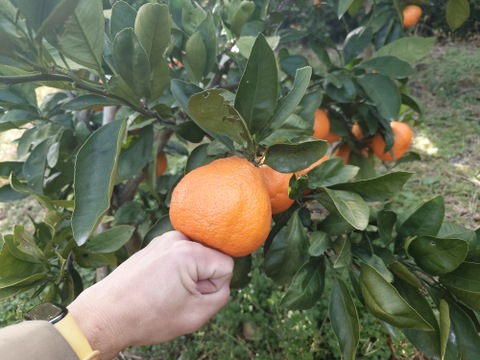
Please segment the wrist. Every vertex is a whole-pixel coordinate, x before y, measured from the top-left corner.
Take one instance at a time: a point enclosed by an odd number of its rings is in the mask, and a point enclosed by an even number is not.
[[[101,355],[101,359],[112,359],[122,350],[127,346],[122,339],[122,335],[123,331],[121,322],[115,320],[116,315],[114,311],[110,312],[111,309],[115,308],[115,299],[108,300],[103,296],[102,292],[96,291],[94,295],[88,294],[97,287],[97,284],[86,290],[73,302],[68,306],[69,311],[76,321],[92,348],[99,350]],[[110,304],[107,308],[102,307],[101,304]],[[95,299],[98,301],[91,301]]]

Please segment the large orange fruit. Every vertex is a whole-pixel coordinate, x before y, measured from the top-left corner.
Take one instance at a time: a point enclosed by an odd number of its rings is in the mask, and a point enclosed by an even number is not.
[[[293,204],[294,200],[291,199],[288,194],[290,177],[291,178],[293,174],[279,172],[273,169],[267,165],[261,165],[259,169],[262,175],[269,194],[270,198],[272,213],[275,214],[282,212],[286,210]]]
[[[389,162],[395,161],[401,158],[409,149],[412,143],[413,137],[413,132],[409,125],[405,123],[396,121],[392,121],[390,124],[392,129],[394,139],[392,148],[389,152],[385,152],[385,141],[383,135],[380,133],[375,134],[370,144],[370,146],[373,152],[379,159],[384,161]]]
[[[253,164],[242,158],[234,156],[217,160],[193,170],[184,176],[176,186],[172,194],[170,206],[170,220],[175,229],[182,232],[192,239],[230,255],[234,257],[240,257],[250,254],[262,245],[269,233],[272,214],[269,195],[260,171]]]
[[[420,6],[413,4],[411,5],[407,5],[403,10],[403,25],[405,28],[409,28],[415,26],[418,22],[420,19],[422,14],[422,10]]]

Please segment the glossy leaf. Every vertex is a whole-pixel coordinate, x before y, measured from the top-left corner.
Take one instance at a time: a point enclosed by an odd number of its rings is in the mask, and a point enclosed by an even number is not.
[[[326,188],[318,188],[319,193],[314,197],[329,209],[335,208],[339,213],[350,225],[359,230],[363,230],[368,226],[369,214],[370,211],[368,206],[365,202],[358,194],[341,190],[333,190]]]
[[[87,140],[79,151],[76,159],[74,187],[75,199],[75,206],[72,217],[72,224],[73,234],[78,245],[80,246],[84,244],[99,224],[103,216],[110,206],[110,200],[116,175],[116,169],[121,147],[125,134],[126,126],[126,122],[122,121],[115,121],[102,127],[93,133]]]
[[[283,97],[279,99],[273,115],[270,121],[267,130],[272,131],[280,127],[289,117],[300,103],[310,82],[312,71],[311,67],[304,67],[296,71],[294,83],[289,93]]]
[[[339,237],[333,242],[332,247],[335,252],[337,256],[334,260],[333,267],[334,268],[349,267],[352,263],[352,255],[351,244],[348,237],[342,236]]]
[[[138,97],[143,97],[148,98],[150,95],[150,66],[148,56],[142,45],[138,39],[133,29],[129,28],[123,30],[116,35],[112,45],[112,55],[118,72],[121,77],[136,95]]]
[[[74,249],[74,253],[75,259],[79,266],[83,268],[90,268],[94,269],[106,266],[117,266],[116,256],[112,254],[108,254],[94,253],[83,249],[79,247]]]
[[[446,351],[449,339],[451,322],[449,304],[443,299],[441,299],[439,305],[439,310],[440,344],[441,349],[440,354],[442,359],[445,359]]]
[[[460,346],[460,352],[463,359],[476,359],[480,351],[480,336],[473,322],[467,314],[459,305],[449,301],[449,305],[451,324],[452,333],[449,337],[457,340]]]
[[[337,15],[339,19],[343,17],[343,16],[348,10],[352,4],[353,4],[354,0],[338,0],[340,1],[336,2],[337,9]]]
[[[433,48],[436,38],[432,37],[427,38],[415,36],[410,36],[408,37],[403,37],[384,46],[374,53],[373,57],[390,56],[395,57],[412,65],[419,61],[429,54]]]
[[[154,239],[159,236],[160,236],[169,231],[174,230],[174,229],[171,223],[168,215],[166,215],[159,218],[148,231],[144,237],[142,244],[142,248],[146,246]]]
[[[186,53],[183,59],[184,64],[189,74],[196,82],[200,82],[205,74],[207,65],[207,50],[203,38],[199,32],[195,32],[187,41],[185,48]]]
[[[230,287],[233,289],[241,289],[248,285],[250,281],[250,277],[249,275],[251,271],[252,267],[252,255],[248,255],[243,257],[234,257],[234,268],[231,281],[230,282]]]
[[[151,4],[145,4],[139,8],[135,21],[134,28],[135,33],[138,39],[146,53],[149,60],[149,64],[152,69],[156,68],[159,63],[163,61],[163,54],[170,41],[172,20],[168,10],[168,6],[163,4]]]
[[[371,27],[366,27],[362,26],[355,29],[348,33],[343,45],[343,55],[345,64],[349,63],[362,53],[367,46],[371,44],[372,37],[373,35]]]
[[[260,33],[257,37],[249,58],[246,68],[240,81],[235,99],[235,107],[244,119],[250,132],[254,134],[265,126],[276,109],[278,94],[278,82],[277,67],[274,53],[264,36]]]
[[[266,150],[264,163],[277,171],[284,173],[292,173],[306,169],[324,156],[328,148],[328,144],[324,141],[311,138],[312,140],[290,144],[276,144],[271,146]]]
[[[108,229],[99,234],[94,236],[85,243],[82,247],[82,249],[92,252],[105,254],[108,253],[112,253],[118,250],[129,241],[135,231],[135,227],[128,225],[120,225]]]
[[[393,230],[397,220],[397,216],[395,212],[387,210],[382,210],[377,213],[377,225],[380,238],[384,244],[390,244],[393,238]]]
[[[471,308],[476,311],[480,311],[480,280],[479,276],[480,272],[480,263],[465,262],[455,269],[453,272],[440,276],[440,282],[453,294],[461,301]]]
[[[118,101],[98,95],[90,94],[82,95],[78,96],[67,102],[62,105],[62,109],[69,110],[80,110],[97,106],[109,106],[118,105],[119,103]]]
[[[154,138],[153,130],[153,126],[151,125],[141,129],[137,134],[133,135],[128,148],[122,150],[118,160],[116,183],[126,180],[139,173],[146,165],[151,156]],[[155,179],[156,177],[156,171],[155,173]]]
[[[376,317],[396,327],[403,328],[414,328],[420,330],[433,330],[430,324],[411,306],[402,298],[396,288],[382,277],[375,269],[366,263],[362,263],[360,277],[360,290],[366,306],[371,313]]]
[[[102,66],[102,58],[104,42],[104,22],[102,0],[80,0],[71,18],[65,32],[62,33],[59,39],[59,51],[74,61],[82,65],[95,69],[98,73],[103,73]]]
[[[171,82],[171,90],[176,100],[181,107],[183,111],[184,111],[192,118],[193,118],[188,107],[188,102],[191,96],[195,94],[199,93],[203,91],[203,89],[196,85],[192,83],[188,83],[174,78]]]
[[[264,263],[265,267],[265,273],[277,284],[286,284],[290,282],[295,274],[308,259],[308,249],[309,245],[303,225],[298,215],[297,210],[290,219],[285,227],[280,230],[274,238],[266,254]]]
[[[448,25],[452,31],[457,30],[460,26],[464,24],[466,20],[470,17],[470,4],[468,0],[448,0],[446,6],[446,20]]]
[[[41,195],[43,194],[43,189],[44,175],[46,167],[48,149],[49,151],[50,142],[49,140],[45,140],[34,148],[25,162],[23,166],[23,173],[28,184],[32,190]]]
[[[401,242],[409,236],[428,235],[435,236],[440,229],[443,221],[445,209],[444,204],[443,197],[437,196],[423,204],[400,225],[397,232],[397,237]]]
[[[392,79],[384,75],[378,74],[367,74],[358,78],[358,82],[365,92],[368,97],[373,102],[381,116],[389,120],[396,120],[400,111],[401,101],[400,92],[395,83]]]
[[[451,238],[439,238],[431,236],[417,236],[406,243],[405,247],[409,255],[414,258],[416,264],[429,273],[433,275],[440,275],[448,273],[456,269],[465,259],[468,253],[469,249],[468,243],[464,240]]]
[[[122,0],[114,2],[111,12],[111,17],[109,23],[109,28],[110,38],[113,40],[118,33],[123,30],[127,28],[134,28],[137,13],[135,9],[126,2]]]
[[[305,310],[314,306],[320,299],[323,293],[325,284],[325,260],[321,257],[317,258],[314,258],[302,265],[302,266],[294,276],[291,284],[286,291],[279,304],[291,309],[296,310]]]
[[[67,21],[68,17],[71,16],[74,11],[80,0],[62,0],[52,9],[47,18],[43,21],[41,25],[38,29],[35,38],[38,42],[47,33],[54,30],[59,26]],[[39,1],[40,3],[43,1]],[[31,6],[31,2],[29,5]]]
[[[308,172],[308,176],[309,186],[313,188],[322,186],[326,187],[333,186],[336,184],[350,181],[357,175],[358,171],[358,167],[348,165],[344,165],[342,160],[338,158],[332,158],[323,162]]]
[[[246,124],[244,120],[238,112],[230,104],[229,95],[225,90],[217,89],[209,90],[193,95],[188,102],[188,108],[193,118],[197,125],[216,138],[222,141],[228,146],[228,139],[246,148],[252,149],[253,145],[253,140],[250,135]]]
[[[327,249],[332,247],[332,243],[330,238],[328,234],[324,232],[320,231],[315,231],[311,233],[310,238],[309,254],[312,256],[319,256],[323,254]]]
[[[380,56],[370,59],[359,64],[358,67],[370,71],[374,70],[378,73],[391,77],[400,79],[408,77],[414,75],[415,71],[410,64],[393,56]]]
[[[329,312],[332,328],[339,342],[342,355],[342,359],[346,359],[354,360],[356,357],[356,353],[360,338],[360,330],[357,310],[354,303],[351,295],[345,283],[340,279],[335,279],[331,292],[329,307]]]
[[[206,50],[206,62],[204,74],[206,76],[212,71],[215,66],[217,62],[218,43],[217,42],[216,29],[213,18],[212,14],[208,13],[204,20],[200,24],[196,30],[201,36]]]

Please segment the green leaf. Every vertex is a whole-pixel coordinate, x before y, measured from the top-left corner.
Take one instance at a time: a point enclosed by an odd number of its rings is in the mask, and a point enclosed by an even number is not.
[[[233,258],[234,262],[234,268],[232,276],[230,283],[230,287],[233,289],[241,289],[247,286],[250,281],[250,277],[249,275],[251,271],[252,267],[252,257],[250,253],[249,255],[242,257],[237,257]]]
[[[359,344],[360,334],[359,322],[357,310],[354,303],[351,295],[346,285],[341,279],[335,278],[331,292],[329,307],[329,315],[331,322],[332,328],[339,342],[342,355],[342,359],[353,360],[356,358],[356,351]]]
[[[341,182],[346,182],[351,180],[357,175],[359,168],[354,166],[344,165],[342,160],[338,158],[332,158],[323,162],[308,172],[308,176],[309,186],[312,188],[321,186],[326,187],[332,186]]]
[[[13,237],[7,237],[5,240],[4,247],[6,247],[11,254],[20,260],[38,264],[44,264],[46,261],[44,254],[35,242],[33,236],[26,231],[23,226],[19,225],[15,225]]]
[[[470,17],[470,5],[468,0],[448,0],[446,6],[446,17],[447,23],[451,30],[453,31],[457,30],[460,26],[464,24],[466,20]]]
[[[67,21],[68,18],[74,11],[80,0],[61,0],[53,9],[48,16],[42,23],[35,36],[35,40],[40,41],[43,36],[47,33],[54,30],[59,26]]]
[[[446,350],[448,343],[450,331],[451,320],[450,316],[450,312],[448,303],[443,299],[441,299],[439,305],[439,314],[440,336],[440,340],[441,350],[440,354],[442,359],[445,359]]]
[[[0,251],[0,298],[4,298],[29,289],[35,283],[46,278],[47,274],[47,270],[42,264],[21,260],[16,257],[9,251],[9,247],[4,245]],[[6,235],[4,238],[5,243],[13,241],[13,235]]]
[[[116,183],[126,180],[139,173],[147,164],[152,152],[154,137],[153,124],[142,129],[134,135],[131,136],[132,138],[128,148],[122,150],[118,160]],[[155,173],[155,179],[156,177],[156,171]]]
[[[22,176],[22,171],[23,165],[24,163],[20,161],[3,161],[5,162],[0,162],[0,177],[8,178],[12,172],[18,177]]]
[[[142,244],[142,248],[146,246],[154,239],[159,236],[160,236],[169,231],[174,230],[174,229],[171,223],[168,215],[167,215],[160,217],[155,223],[148,231],[144,237]]]
[[[413,328],[419,330],[433,330],[430,324],[412,307],[402,298],[394,286],[387,281],[372,267],[362,262],[360,277],[360,289],[367,309],[377,318],[399,328]]]
[[[83,95],[78,96],[67,102],[62,105],[62,109],[69,110],[80,110],[100,106],[111,106],[120,104],[119,101],[114,100],[99,95],[91,94]]]
[[[450,272],[456,269],[465,259],[469,250],[469,245],[465,240],[450,238],[438,238],[431,236],[418,236],[406,242],[405,247],[408,253],[422,269],[433,275],[442,275]]]
[[[348,237],[342,236],[339,237],[333,242],[332,247],[335,252],[337,256],[333,264],[333,268],[349,267],[352,263],[352,253],[351,244]]]
[[[397,58],[412,65],[419,61],[429,54],[433,48],[436,38],[432,37],[427,38],[415,36],[409,36],[407,37],[403,37],[384,46],[374,53],[373,57],[392,56]]]
[[[14,202],[22,199],[28,196],[27,194],[24,194],[16,192],[9,184],[7,184],[0,187],[0,202]]]
[[[480,263],[465,262],[458,267],[453,272],[440,276],[440,282],[454,295],[462,302],[475,311],[480,311],[480,280],[479,276],[480,272]]]
[[[312,67],[304,67],[296,71],[294,83],[289,93],[278,101],[275,111],[266,130],[262,134],[261,138],[263,139],[265,132],[271,132],[279,128],[288,118],[300,103],[310,82],[312,71]]]
[[[445,209],[443,197],[441,196],[437,196],[423,204],[400,225],[397,232],[397,240],[402,241],[410,236],[427,235],[435,236],[440,229],[443,221]]]
[[[126,2],[121,0],[118,0],[113,4],[111,13],[111,17],[109,23],[109,28],[110,38],[113,40],[118,33],[123,30],[127,28],[134,28],[137,14],[136,10]]]
[[[193,119],[197,124],[201,128],[214,137],[218,139],[228,146],[230,145],[228,139],[248,149],[253,149],[253,140],[250,135],[246,124],[244,120],[238,112],[231,106],[228,98],[229,94],[226,90],[216,89],[208,90],[192,95],[188,103],[188,108]]]
[[[328,234],[325,232],[319,231],[315,231],[311,233],[310,238],[309,254],[312,256],[319,256],[323,254],[326,250],[332,247],[332,243],[330,238]]]
[[[235,107],[244,119],[251,133],[254,134],[258,131],[263,129],[275,111],[278,97],[278,73],[274,52],[263,35],[259,34],[256,39],[245,70],[240,82],[235,100]]]
[[[350,7],[354,2],[354,0],[339,0],[336,4],[337,15],[339,19],[343,17],[343,15],[347,12]]]
[[[23,173],[26,180],[31,189],[38,194],[43,195],[43,187],[45,170],[46,168],[47,156],[51,141],[49,140],[45,140],[34,148],[25,162],[23,168]]]
[[[216,28],[212,14],[208,13],[204,20],[201,23],[196,30],[196,32],[199,32],[202,38],[207,52],[206,57],[206,62],[204,75],[207,76],[212,70],[217,62],[218,42],[217,44]]]
[[[297,310],[305,310],[314,306],[319,300],[323,294],[325,283],[325,262],[323,257],[314,258],[302,265],[302,266],[294,276],[291,284],[280,301],[280,305],[284,306],[290,309]]]
[[[308,259],[308,249],[309,245],[304,228],[297,210],[290,219],[285,227],[280,230],[274,238],[265,256],[265,272],[275,283],[280,285],[289,283],[295,274]]]
[[[331,72],[326,75],[326,80],[324,84],[325,93],[334,100],[341,103],[350,103],[354,101],[357,96],[356,78],[350,73],[343,70],[335,72]]]
[[[69,58],[82,65],[94,69],[99,73],[103,73],[102,66],[102,58],[104,42],[104,22],[102,0],[80,0],[73,14],[65,31],[60,36],[58,44],[60,52]]]
[[[75,178],[74,183],[75,205],[72,217],[72,226],[74,238],[79,246],[84,244],[99,224],[103,216],[110,206],[110,200],[116,175],[117,164],[122,143],[125,136],[126,126],[126,121],[115,121],[102,127],[93,133],[82,146],[77,155],[75,166]]]
[[[88,240],[82,247],[82,249],[95,253],[101,253],[103,254],[112,253],[118,250],[129,241],[135,231],[135,227],[128,225],[120,225],[108,229],[97,235]]]
[[[150,98],[150,66],[147,54],[137,37],[133,29],[127,28],[117,34],[113,42],[112,54],[118,73],[125,82],[133,91],[138,97]]]
[[[377,108],[381,116],[389,120],[396,120],[400,111],[401,101],[400,91],[394,81],[388,77],[380,74],[365,74],[364,76],[357,78],[359,83],[367,95]]]
[[[240,37],[241,31],[243,27],[255,11],[255,1],[246,1],[242,1],[230,20],[230,27],[233,33],[238,37]]]
[[[360,194],[366,201],[384,201],[390,198],[399,192],[407,181],[414,174],[407,172],[394,172],[372,178],[349,182],[349,183],[336,184],[330,187],[336,190],[351,191]]]
[[[393,56],[381,56],[372,58],[357,65],[357,67],[361,68],[365,70],[370,71],[374,70],[378,73],[394,78],[400,79],[408,77],[413,75],[416,73],[410,64]]]
[[[117,266],[117,261],[115,254],[105,254],[95,253],[84,250],[81,248],[75,248],[74,252],[75,259],[79,266],[85,268],[90,268],[94,269],[106,266]]]
[[[343,55],[345,64],[349,63],[362,53],[367,46],[371,44],[372,37],[373,35],[371,27],[366,27],[362,26],[355,29],[348,33],[343,45]]]
[[[335,208],[346,221],[357,230],[363,230],[368,226],[369,214],[370,211],[368,206],[362,198],[357,194],[351,192],[340,190],[333,190],[326,188],[318,188],[319,193],[315,197],[317,200],[329,209]]]
[[[324,156],[328,148],[328,144],[324,141],[315,139],[291,144],[274,144],[267,149],[265,155],[264,163],[277,171],[284,173],[294,173],[306,169]]]
[[[168,6],[163,4],[150,4],[152,3],[143,5],[139,9],[136,18],[134,28],[135,33],[139,41],[145,50],[149,60],[150,66],[153,70],[160,62],[163,62],[163,55],[170,41],[171,33],[172,20],[168,10]]]
[[[455,303],[449,302],[451,326],[452,330],[450,336],[458,340],[460,347],[460,352],[463,359],[476,359],[480,351],[480,336],[471,319],[461,307]]]
[[[395,212],[387,210],[382,210],[377,213],[377,225],[380,238],[384,244],[389,245],[393,238],[393,230],[397,220],[397,216]]]
[[[200,82],[204,76],[206,71],[207,65],[207,50],[203,38],[199,32],[195,32],[187,41],[185,47],[185,54],[183,60],[184,65],[190,77],[192,77],[196,82]]]

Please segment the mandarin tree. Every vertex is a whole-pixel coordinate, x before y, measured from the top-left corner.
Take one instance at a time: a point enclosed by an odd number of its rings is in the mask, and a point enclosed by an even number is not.
[[[0,201],[9,202],[32,196],[47,210],[43,221],[35,222],[33,233],[17,224],[10,234],[2,235],[0,257],[0,298],[6,298],[34,288],[39,301],[55,300],[68,305],[84,287],[79,269],[113,267],[173,225],[189,233],[191,220],[208,213],[212,224],[190,235],[194,242],[214,238],[216,243],[243,250],[230,253],[244,263],[234,277],[248,283],[252,256],[263,261],[259,269],[285,292],[279,305],[300,310],[313,307],[323,297],[329,297],[331,305],[328,316],[344,359],[354,359],[359,346],[359,306],[391,331],[400,331],[427,357],[448,359],[475,358],[480,350],[478,313],[480,309],[478,232],[445,222],[443,198],[435,196],[411,214],[403,214],[391,206],[391,199],[406,184],[411,172],[378,172],[372,152],[360,153],[380,133],[384,153],[395,152],[394,120],[413,125],[423,112],[422,106],[408,90],[409,78],[415,75],[414,64],[428,54],[435,39],[415,36],[403,29],[403,0],[360,1],[346,0],[313,2],[289,1],[247,0],[196,2],[188,0],[145,1],[55,0],[0,0],[0,131],[23,129],[16,144],[19,161],[0,162],[0,175],[9,181],[0,188]],[[272,217],[267,186],[258,168],[258,158],[272,170],[289,176],[287,206]],[[332,145],[313,136],[314,118],[318,108],[327,110],[331,130],[340,137]],[[348,164],[330,155],[345,144],[359,148],[349,154]],[[157,178],[158,153],[169,154],[169,172]],[[248,171],[208,170],[233,159]],[[43,99],[37,99],[35,90],[44,85],[58,90]],[[459,22],[465,12],[449,6],[447,15]],[[197,197],[193,208],[179,194],[186,191]],[[323,292],[326,279],[333,281],[332,293]],[[361,142],[352,130],[354,123],[362,132]],[[257,204],[257,208],[241,207],[243,202]],[[331,29],[342,28],[343,39]],[[234,208],[234,212],[225,218],[223,211]],[[322,209],[313,217],[312,208]]]

